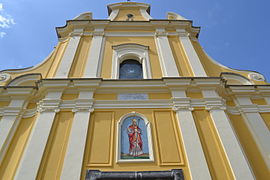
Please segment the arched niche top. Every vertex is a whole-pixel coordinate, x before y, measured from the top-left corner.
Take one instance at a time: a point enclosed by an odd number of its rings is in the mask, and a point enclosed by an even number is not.
[[[247,78],[239,74],[235,73],[227,72],[223,72],[222,74],[221,72],[221,77],[227,81],[227,84],[234,85],[252,85],[253,83]]]
[[[121,125],[126,118],[134,116],[137,116],[145,120],[145,123],[148,124],[149,122],[147,118],[142,114],[134,111],[131,112],[126,114],[122,116],[118,122],[118,124],[120,124]]]
[[[36,82],[41,79],[42,79],[42,77],[40,73],[35,73],[31,74],[27,74],[19,76],[12,80],[11,80],[7,86],[36,86]]]
[[[112,77],[114,79],[118,79],[119,77],[119,68],[121,63],[126,60],[131,59],[138,61],[142,66],[143,75],[143,79],[149,79],[152,77],[151,74],[151,70],[149,56],[149,52],[148,54],[149,47],[144,45],[133,43],[128,43],[124,44],[121,44],[112,46],[113,51]]]
[[[139,56],[137,56],[139,55],[131,52],[130,53],[124,54],[120,56],[119,57],[119,63],[121,64],[123,61],[131,59],[134,60],[138,61],[141,65],[142,63],[143,57]]]
[[[126,48],[135,48],[148,50],[149,48],[149,46],[141,45],[142,44],[130,43],[124,43],[126,44],[121,44],[112,46],[113,49],[116,50]]]

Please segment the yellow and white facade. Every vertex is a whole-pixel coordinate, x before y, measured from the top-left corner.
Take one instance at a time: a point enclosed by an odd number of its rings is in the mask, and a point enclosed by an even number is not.
[[[11,179],[21,180],[40,179],[85,179],[87,170],[112,171],[162,171],[174,169],[183,169],[184,179],[204,180],[213,179],[262,180],[270,178],[270,87],[262,75],[257,72],[234,70],[217,63],[206,54],[198,41],[200,28],[192,26],[192,22],[175,13],[169,12],[166,19],[153,19],[150,15],[150,8],[148,4],[132,2],[122,2],[108,5],[109,19],[92,19],[92,13],[84,13],[67,22],[66,26],[56,28],[59,41],[53,52],[41,64],[29,68],[14,70],[5,70],[0,72],[0,179],[6,180]],[[126,162],[118,161],[119,145],[119,123],[122,117],[132,113],[143,115],[150,125],[152,161]],[[127,59],[134,59],[142,65],[143,79],[125,80],[119,79],[120,64]]]

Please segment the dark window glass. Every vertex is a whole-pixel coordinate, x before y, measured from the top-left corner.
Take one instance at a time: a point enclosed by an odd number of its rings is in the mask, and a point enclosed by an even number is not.
[[[119,79],[142,79],[143,77],[142,70],[142,66],[139,62],[135,60],[129,59],[130,60],[126,60],[121,63],[120,66]]]

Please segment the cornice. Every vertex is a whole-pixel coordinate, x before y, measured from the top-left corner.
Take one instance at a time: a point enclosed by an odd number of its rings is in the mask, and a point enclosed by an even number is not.
[[[184,29],[195,37],[198,37],[198,35],[200,31],[200,27],[198,27],[192,26],[192,21],[188,20],[178,20],[156,19],[151,19],[148,21],[113,21],[102,19],[97,19],[95,20],[70,20],[66,21],[66,25],[62,27],[56,27],[56,31],[58,36],[58,38],[62,39],[70,35],[76,34],[76,30],[77,29],[83,29],[84,31],[83,35],[93,35],[92,31],[94,31],[94,29],[103,28],[105,33],[111,29],[113,30],[117,30],[121,31],[126,30],[137,30],[133,32],[135,33],[139,30],[149,30],[154,32],[156,28],[162,28],[167,29],[165,28],[176,29]],[[77,33],[77,35],[82,35],[80,34]]]

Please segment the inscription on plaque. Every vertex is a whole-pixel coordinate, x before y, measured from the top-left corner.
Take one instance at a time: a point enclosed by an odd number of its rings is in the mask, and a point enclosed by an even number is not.
[[[118,100],[147,100],[148,98],[148,94],[142,93],[125,93],[123,94],[118,94]]]

